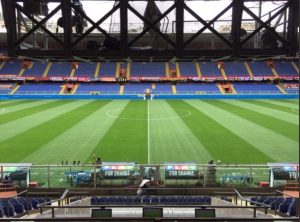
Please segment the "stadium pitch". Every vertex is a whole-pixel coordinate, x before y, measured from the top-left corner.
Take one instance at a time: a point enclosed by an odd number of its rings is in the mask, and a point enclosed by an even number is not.
[[[60,164],[62,160],[72,162],[77,159],[82,163],[90,163],[94,153],[105,161],[130,161],[141,163],[187,162],[206,163],[209,159],[220,160],[224,163],[247,163],[290,162],[299,161],[299,100],[184,100],[168,101],[164,100],[144,101],[114,100],[110,101],[94,100],[12,100],[10,101],[0,101],[0,162],[28,162],[38,164]]]

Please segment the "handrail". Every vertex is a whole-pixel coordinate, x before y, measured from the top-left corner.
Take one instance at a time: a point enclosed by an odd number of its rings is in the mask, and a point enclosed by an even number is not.
[[[8,199],[16,197],[28,192],[28,190],[25,190],[21,192],[9,197],[5,197],[1,199]]]
[[[245,198],[236,190],[238,189],[233,189],[234,191],[239,197],[242,201],[244,201],[255,204],[256,206],[257,204],[263,207],[268,207],[268,208],[272,207],[269,205],[254,201],[251,200],[247,198]]]
[[[47,202],[42,203],[37,205],[37,207],[42,209],[45,205],[55,203],[53,202],[58,202],[64,199],[65,199],[65,198],[69,191],[69,189],[66,189],[63,193],[59,199],[52,200]]]
[[[290,197],[297,199],[299,199],[299,197],[295,197],[285,193],[279,190],[275,190],[277,196],[277,193]]]

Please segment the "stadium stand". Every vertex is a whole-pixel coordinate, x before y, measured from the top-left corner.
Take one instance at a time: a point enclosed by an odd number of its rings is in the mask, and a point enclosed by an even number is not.
[[[91,62],[93,63],[89,63],[81,62],[83,63],[79,63],[77,70],[76,68],[75,71],[74,76],[77,77],[93,77],[95,73],[96,69],[96,65],[98,64]]]
[[[9,94],[10,92],[13,88],[15,84],[3,83],[1,84],[0,85],[0,94]]]
[[[26,84],[20,85],[20,86],[16,92],[18,94],[57,94],[60,92],[61,88],[61,84],[55,83],[44,83],[42,84]]]
[[[197,69],[196,68],[196,64],[192,62],[180,62],[179,64],[181,77],[198,77]]]
[[[225,62],[224,68],[226,73],[227,77],[250,77],[248,72],[243,62]]]
[[[117,64],[115,63],[102,63],[101,62],[100,67],[98,75],[96,70],[95,72],[95,76],[104,77],[115,77],[116,75]]]
[[[218,68],[216,63],[210,62],[203,62],[199,63],[200,65],[200,67],[202,74],[203,77],[217,77],[222,78],[222,76],[219,69]]]
[[[281,93],[281,91],[276,87],[277,86],[273,84],[261,83],[234,83],[234,87],[238,94],[239,93],[247,93],[245,94],[254,93],[265,93],[269,94],[276,93]]]
[[[47,76],[52,77],[57,77],[66,76],[64,77],[70,76],[71,70],[71,64],[66,62],[60,62],[58,63],[52,63],[52,64],[47,75]]]
[[[48,64],[49,63],[43,62],[32,62],[31,66],[26,69],[25,70],[22,76],[25,77],[42,77],[42,75],[44,72]]]
[[[265,62],[257,61],[259,62],[248,62],[248,64],[252,72],[254,77],[274,77],[274,75],[271,70]]]
[[[133,77],[165,77],[166,75],[165,63],[159,62],[146,63],[142,63],[132,62],[131,65],[130,76]]]
[[[186,94],[184,93],[191,94],[217,94],[221,93],[219,89],[216,84],[212,83],[203,84],[199,83],[177,83],[176,86],[177,94]]]
[[[285,61],[277,61],[275,64],[275,69],[277,72],[280,78],[281,77],[292,77],[299,76],[299,74],[292,65],[291,62]]]
[[[124,85],[124,94],[131,94],[144,93],[146,89],[150,89],[151,91],[151,87],[152,87],[150,83],[132,83]]]
[[[170,84],[160,83],[156,83],[155,85],[155,89],[151,90],[154,92],[152,93],[159,94],[172,94],[172,85]]]
[[[289,93],[290,94],[298,94],[299,92],[299,83],[284,83],[283,85],[285,92]]]
[[[6,61],[3,66],[1,70],[0,71],[0,75],[18,75],[21,70],[21,62],[19,61]]]
[[[75,94],[119,94],[120,88],[120,86],[121,85],[112,83],[113,84],[106,83],[108,84],[103,83],[99,84],[93,83],[95,84],[87,83],[81,83],[77,89]]]

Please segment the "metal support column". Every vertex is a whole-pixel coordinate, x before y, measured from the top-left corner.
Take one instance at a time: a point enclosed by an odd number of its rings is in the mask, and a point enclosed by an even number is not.
[[[184,1],[180,0],[177,0],[176,9],[176,45],[175,47],[176,51],[176,55],[178,56],[182,55],[183,46],[184,40],[184,3],[185,5]]]
[[[120,3],[120,31],[121,49],[121,53],[123,57],[127,57],[128,49],[128,0],[122,0]]]
[[[295,56],[297,52],[299,45],[296,44],[299,44],[299,34],[297,31],[298,28],[299,30],[299,0],[290,0],[289,12],[288,25],[288,33],[289,51],[289,55],[291,56]]]
[[[240,42],[241,30],[242,18],[243,10],[244,0],[233,0],[232,14],[231,35],[232,44],[233,54],[234,57],[238,57],[240,53]]]
[[[2,8],[4,9],[3,12],[5,11],[5,13],[3,13],[4,17],[4,19],[7,31],[7,38],[8,54],[9,56],[14,57],[15,55],[15,42],[17,37],[16,22],[16,11],[14,6],[15,2],[12,0],[2,0]]]
[[[63,20],[64,38],[64,52],[67,57],[70,57],[71,55],[71,51],[72,33],[72,27],[71,22],[72,17],[71,6],[71,1],[69,0],[64,0],[66,1],[62,1],[62,14],[64,15]]]

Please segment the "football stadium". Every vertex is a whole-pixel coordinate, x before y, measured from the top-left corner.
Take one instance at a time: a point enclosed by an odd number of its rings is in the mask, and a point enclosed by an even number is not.
[[[299,0],[101,0],[1,0],[0,29],[0,221],[177,221],[299,221],[300,204],[299,197]]]

